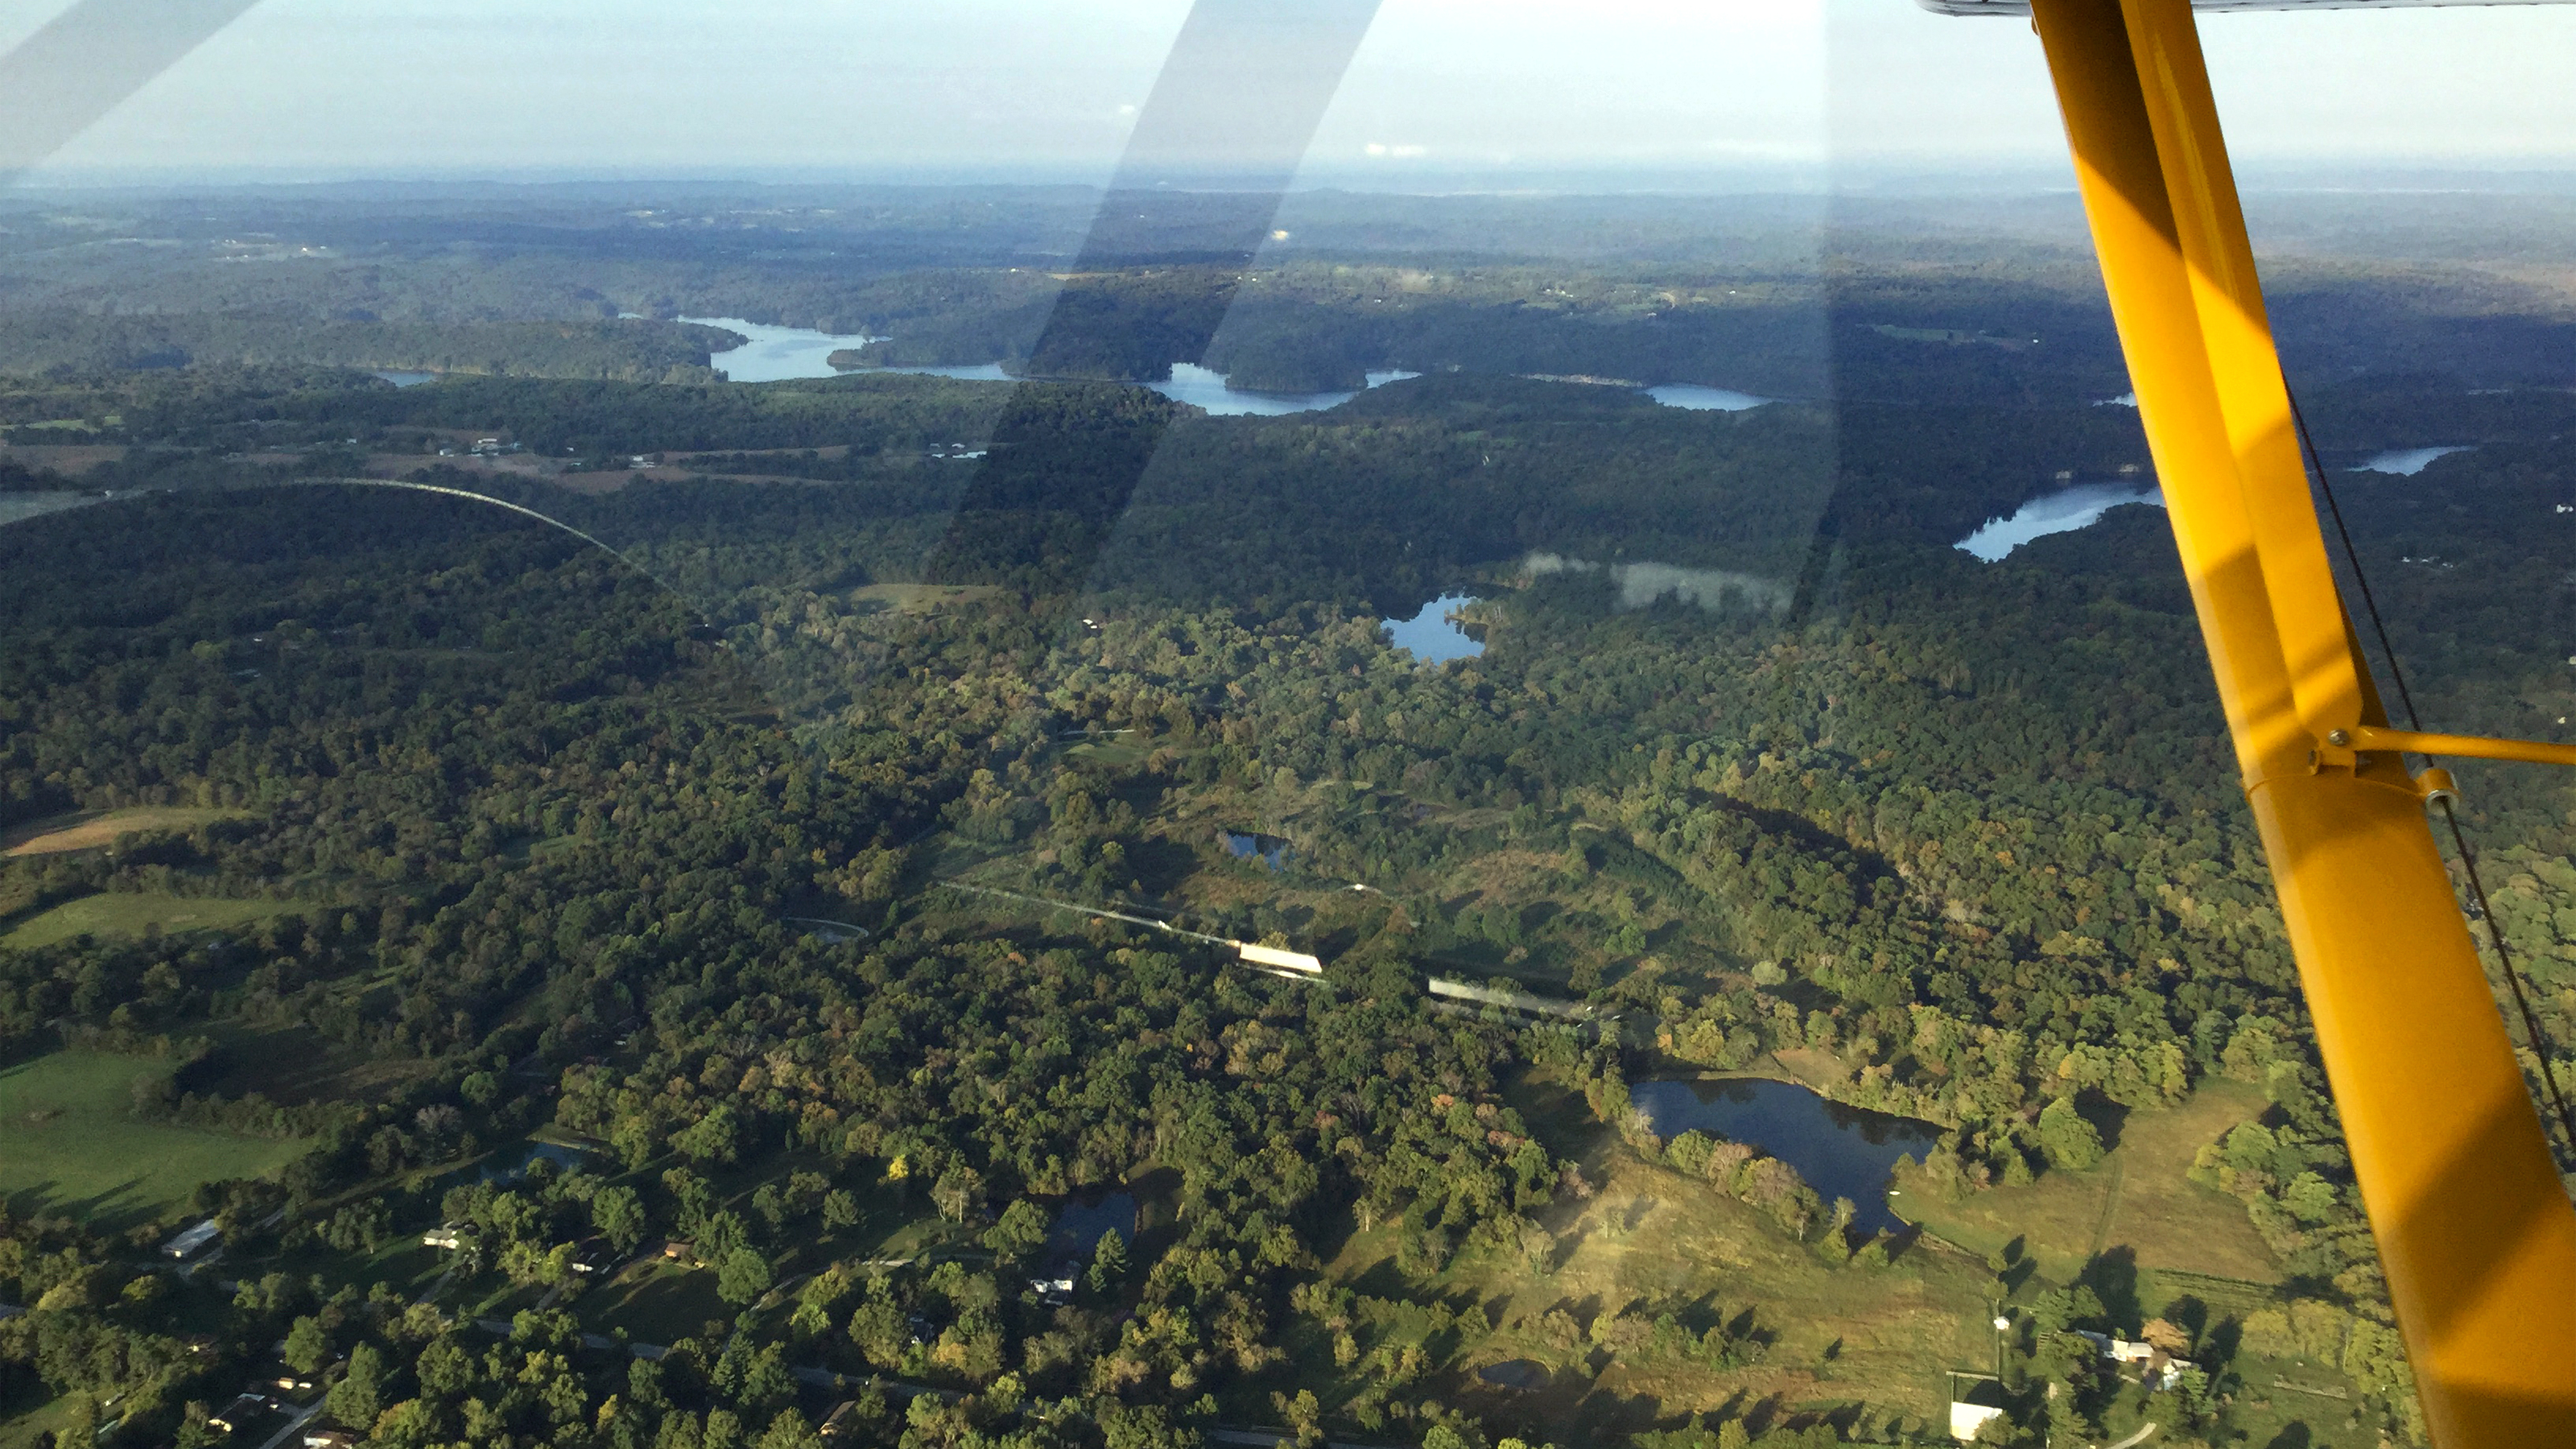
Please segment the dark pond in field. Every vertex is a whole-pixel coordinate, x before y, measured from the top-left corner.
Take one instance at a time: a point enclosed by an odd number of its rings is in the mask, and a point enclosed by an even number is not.
[[[509,1154],[499,1155],[496,1162],[485,1166],[481,1172],[484,1181],[507,1184],[520,1181],[538,1160],[550,1162],[558,1173],[568,1172],[582,1167],[588,1155],[580,1149],[549,1143],[530,1144],[525,1156]],[[499,1162],[516,1162],[516,1166],[503,1169]]]
[[[1137,1220],[1137,1202],[1132,1192],[1111,1193],[1092,1203],[1068,1202],[1061,1209],[1048,1237],[1047,1252],[1050,1260],[1089,1262],[1101,1237],[1114,1228],[1133,1247]]]
[[[1901,1155],[1920,1159],[1941,1135],[1934,1124],[1835,1104],[1800,1085],[1757,1079],[1717,1081],[1650,1080],[1634,1085],[1631,1099],[1647,1116],[1655,1132],[1666,1140],[1692,1129],[1749,1145],[1789,1163],[1826,1202],[1845,1196],[1856,1204],[1855,1226],[1864,1232],[1901,1227],[1885,1203],[1890,1170]]]
[[[1545,1385],[1551,1375],[1545,1365],[1529,1359],[1514,1359],[1484,1366],[1478,1370],[1478,1377],[1489,1383],[1502,1387],[1519,1390],[1535,1389]]]

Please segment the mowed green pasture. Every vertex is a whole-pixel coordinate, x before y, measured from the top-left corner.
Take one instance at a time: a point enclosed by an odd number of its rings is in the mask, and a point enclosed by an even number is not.
[[[1535,1135],[1557,1155],[1576,1157],[1595,1191],[1540,1213],[1556,1244],[1543,1266],[1517,1252],[1470,1246],[1430,1280],[1410,1280],[1394,1265],[1399,1223],[1352,1232],[1325,1266],[1326,1276],[1366,1294],[1482,1307],[1491,1326],[1482,1336],[1460,1336],[1424,1381],[1442,1398],[1480,1416],[1491,1432],[1566,1443],[1609,1443],[1645,1428],[1670,1427],[1691,1413],[1735,1414],[1760,1404],[1786,1419],[1860,1401],[1919,1430],[1943,1421],[1945,1370],[1983,1363],[1990,1353],[1993,1276],[1975,1258],[1918,1244],[1884,1267],[1831,1266],[1763,1215],[1697,1179],[1641,1162],[1561,1086],[1531,1073],[1509,1092]],[[1757,1362],[1730,1369],[1645,1348],[1613,1353],[1588,1338],[1551,1342],[1545,1315],[1560,1310],[1582,1327],[1622,1311],[1739,1321],[1745,1314],[1768,1346]],[[1351,1381],[1334,1370],[1332,1344],[1303,1317],[1293,1322],[1289,1344],[1304,1386],[1333,1406]],[[1508,1360],[1530,1360],[1544,1372],[1517,1390],[1486,1382],[1477,1371]]]
[[[15,1216],[57,1211],[111,1226],[158,1217],[204,1181],[256,1176],[274,1171],[306,1149],[305,1141],[261,1139],[136,1121],[132,1114],[132,1083],[167,1070],[157,1062],[93,1052],[63,1051],[0,1070],[0,1199]]]
[[[19,922],[0,937],[0,946],[32,949],[87,935],[106,937],[140,937],[153,925],[170,934],[222,928],[234,928],[294,909],[293,903],[284,901],[184,897],[164,894],[107,892],[68,901]]]
[[[2256,1288],[2279,1281],[2280,1272],[2238,1200],[2187,1179],[2198,1148],[2221,1139],[2237,1124],[2260,1117],[2268,1101],[2258,1089],[2231,1081],[2213,1079],[2178,1106],[2130,1113],[2105,1163],[2087,1173],[2052,1171],[2029,1185],[1995,1187],[1953,1204],[1929,1187],[1918,1168],[1897,1174],[1899,1213],[1941,1237],[1977,1253],[1992,1253],[2017,1238],[2049,1277],[2070,1281],[2095,1254],[2126,1247],[2141,1267],[2206,1275]]]

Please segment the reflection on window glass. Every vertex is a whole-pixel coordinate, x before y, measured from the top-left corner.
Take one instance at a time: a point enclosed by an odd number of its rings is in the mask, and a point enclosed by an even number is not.
[[[0,35],[61,113],[16,125],[0,242],[0,1445],[1145,1446],[1284,1442],[1677,1449],[1980,1442],[2420,1444],[2421,1423],[2028,32],[1892,12],[1846,40],[1842,13],[1236,2],[812,15],[785,9],[257,9],[139,40],[83,4]],[[2251,189],[2286,359],[2419,700],[2451,729],[2567,738],[2576,517],[2562,184],[2459,182],[2431,220],[2408,173],[2255,127],[2248,154],[2312,159]],[[2576,892],[2564,781],[2501,765],[2459,770],[2502,927],[2528,963],[2552,1053],[2576,1051]],[[1988,111],[1918,69],[1993,83]]]

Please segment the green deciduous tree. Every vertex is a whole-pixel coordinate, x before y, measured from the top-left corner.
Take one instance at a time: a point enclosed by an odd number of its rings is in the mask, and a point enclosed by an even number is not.
[[[1017,1261],[1036,1251],[1047,1239],[1047,1216],[1044,1210],[1027,1198],[1013,1200],[994,1225],[981,1236],[982,1244],[1005,1260]]]
[[[297,1316],[287,1332],[282,1356],[285,1363],[299,1373],[311,1374],[332,1361],[335,1351],[329,1335],[317,1318],[309,1316]]]
[[[371,1429],[383,1407],[382,1395],[388,1372],[386,1356],[374,1344],[362,1342],[352,1349],[344,1376],[328,1393],[326,1405],[331,1416],[341,1424],[362,1432]]]
[[[2105,1154],[2098,1131],[2080,1114],[2071,1098],[2059,1097],[2041,1111],[2038,1126],[2041,1147],[2051,1166],[2072,1171],[2087,1170],[2099,1164]]]
[[[773,1281],[772,1271],[765,1257],[748,1246],[735,1248],[723,1256],[718,1265],[718,1292],[727,1303],[746,1305],[758,1299],[769,1290]]]

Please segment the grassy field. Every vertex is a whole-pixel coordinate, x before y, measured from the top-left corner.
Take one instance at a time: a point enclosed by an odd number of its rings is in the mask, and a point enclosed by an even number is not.
[[[709,1321],[730,1322],[737,1311],[717,1293],[717,1274],[711,1269],[694,1269],[657,1259],[633,1264],[606,1283],[584,1295],[576,1310],[589,1330],[624,1327],[635,1341],[667,1345],[679,1338],[699,1335]]]
[[[49,818],[0,833],[0,856],[26,856],[70,852],[111,844],[118,835],[131,832],[185,830],[215,821],[245,817],[248,811],[167,807],[138,807],[104,812],[82,812]]]
[[[293,903],[283,901],[183,897],[161,894],[107,892],[69,901],[21,921],[0,937],[0,944],[24,949],[50,945],[82,935],[140,937],[152,925],[171,933],[234,927],[295,909]]]
[[[2061,1281],[2072,1277],[2094,1254],[2126,1246],[2146,1270],[2167,1269],[2254,1284],[2277,1283],[2280,1274],[2238,1201],[2185,1177],[2198,1148],[2261,1113],[2267,1102],[2258,1089],[2224,1080],[2208,1082],[2177,1108],[2131,1113],[2120,1128],[2117,1145],[2102,1165],[2086,1173],[2050,1172],[2028,1186],[1992,1188],[1954,1206],[1926,1190],[1918,1175],[1900,1174],[1895,1202],[1902,1215],[1961,1247],[1986,1254],[2019,1237],[2044,1274]]]
[[[1990,1272],[1971,1258],[1926,1247],[1912,1248],[1887,1267],[1829,1267],[1760,1214],[1696,1180],[1639,1162],[1587,1116],[1581,1102],[1542,1084],[1523,1084],[1515,1101],[1554,1152],[1575,1156],[1598,1189],[1588,1201],[1563,1203],[1545,1222],[1558,1244],[1544,1271],[1517,1253],[1465,1252],[1431,1283],[1404,1288],[1393,1264],[1394,1229],[1354,1233],[1328,1268],[1330,1275],[1378,1297],[1435,1295],[1457,1308],[1481,1305],[1494,1327],[1488,1334],[1460,1343],[1450,1363],[1425,1383],[1440,1398],[1477,1412],[1493,1430],[1569,1442],[1601,1442],[1703,1411],[1752,1412],[1760,1422],[1866,1399],[1875,1410],[1937,1423],[1945,1401],[1943,1370],[1976,1365],[1989,1355]],[[1612,1354],[1589,1343],[1551,1343],[1541,1321],[1558,1309],[1584,1324],[1624,1308],[1737,1320],[1748,1308],[1771,1343],[1761,1362],[1728,1371],[1639,1350]],[[1543,1381],[1519,1389],[1484,1383],[1475,1370],[1517,1358],[1544,1367]],[[1316,1343],[1308,1383],[1321,1395],[1333,1380],[1328,1346]]]
[[[0,1072],[0,1201],[19,1217],[40,1211],[70,1213],[110,1227],[157,1217],[203,1181],[260,1175],[274,1170],[305,1150],[301,1140],[268,1140],[138,1122],[131,1115],[131,1083],[162,1070],[157,1063],[97,1053],[64,1050]]]
[[[73,1399],[67,1395],[37,1405],[6,1419],[0,1419],[0,1449],[38,1449],[51,1443],[54,1432],[70,1422]]]
[[[277,1103],[290,1106],[325,1100],[370,1100],[393,1093],[407,1081],[436,1071],[434,1062],[414,1057],[373,1057],[362,1048],[335,1042],[307,1026],[256,1028],[218,1020],[199,1029],[222,1052],[218,1073],[199,1090],[237,1098],[256,1092]]]
[[[877,583],[851,590],[847,597],[854,603],[909,613],[929,613],[946,604],[966,602],[999,594],[998,586],[976,585],[949,585],[922,583]]]

